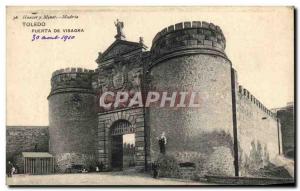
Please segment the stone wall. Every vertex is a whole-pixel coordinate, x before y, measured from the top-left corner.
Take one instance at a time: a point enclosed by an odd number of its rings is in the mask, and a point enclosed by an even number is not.
[[[263,168],[273,161],[274,158],[279,154],[280,136],[280,131],[278,131],[279,127],[275,115],[269,110],[259,101],[245,89],[239,85],[239,90],[237,93],[237,129],[239,157],[239,170],[240,176],[258,176],[257,171],[262,168]]]
[[[143,169],[153,162],[159,160],[159,154],[158,138],[163,131],[167,135],[166,155],[177,163],[194,163],[196,176],[212,175],[235,176],[235,167],[239,166],[239,174],[243,176],[251,176],[250,169],[258,169],[268,164],[279,153],[280,131],[274,114],[244,88],[238,87],[230,61],[225,54],[226,40],[220,27],[208,22],[193,21],[180,23],[165,28],[157,34],[153,40],[150,52],[145,52],[142,44],[119,40],[115,41],[103,54],[99,53],[97,61],[98,69],[94,71],[80,68],[70,68],[58,70],[53,73],[51,81],[51,92],[49,96],[50,146],[50,152],[56,156],[58,167],[62,172],[71,163],[93,165],[98,162],[102,162],[107,170],[111,168],[111,128],[113,124],[121,120],[129,122],[135,130],[135,156],[137,169]],[[132,94],[137,91],[142,91],[143,95],[146,91],[189,92],[193,91],[198,93],[197,103],[201,104],[199,108],[172,108],[160,107],[140,108],[136,106],[128,108],[122,106],[107,109],[96,106],[101,94],[107,91],[124,91]]]
[[[23,164],[21,152],[32,152],[36,151],[41,152],[48,152],[49,144],[49,136],[48,127],[46,126],[7,126],[6,131],[6,159],[12,161],[14,165],[15,164],[21,174],[23,171]]]
[[[56,90],[62,89],[68,87],[72,87],[77,86],[75,87],[90,88],[91,86],[90,79],[90,75],[94,73],[94,70],[90,70],[82,68],[67,68],[63,69],[57,70],[52,73],[51,84],[51,90],[53,95],[55,89]]]
[[[96,62],[98,63],[97,75],[93,76],[93,80],[92,84],[97,96],[98,103],[102,94],[109,91],[117,94],[117,92],[124,92],[129,93],[129,100],[131,99],[135,92],[139,92],[143,90],[143,81],[144,65],[146,65],[144,57],[144,48],[142,44],[138,43],[120,40],[116,40],[103,54],[100,54]],[[96,150],[97,156],[97,161],[104,164],[106,170],[110,170],[112,161],[112,129],[113,125],[121,121],[126,121],[133,127],[133,131],[135,134],[135,166],[137,170],[144,170],[146,158],[145,148],[144,115],[144,109],[135,105],[130,108],[128,106],[129,101],[125,102],[114,107],[114,99],[105,99],[105,103],[111,103],[113,107],[107,108],[97,106],[98,119],[97,140],[97,146]],[[124,134],[129,132],[123,132],[118,135]]]
[[[200,108],[171,108],[149,107],[147,129],[150,128],[150,149],[151,161],[157,160],[159,151],[158,138],[162,132],[166,132],[167,142],[166,149],[167,155],[173,155],[178,163],[191,162],[196,164],[197,173],[201,175],[208,174],[234,175],[233,154],[232,100],[231,93],[231,65],[229,61],[223,57],[203,54],[175,57],[157,64],[150,69],[151,81],[149,91],[154,90],[171,92],[176,91],[195,91],[199,93],[198,103],[200,103]]]
[[[74,69],[64,69],[54,72],[51,81],[51,92],[48,98],[49,102],[49,123],[50,145],[49,152],[55,156],[57,168],[55,169],[59,172],[65,172],[65,170],[73,164],[80,164],[85,165],[87,169],[91,166],[95,166],[96,135],[97,117],[95,103],[96,105],[96,96],[92,88],[92,79],[93,71],[80,68]]]
[[[277,111],[277,116],[280,120],[281,125],[282,137],[282,141],[283,151],[284,155],[292,159],[294,159],[295,141],[295,134],[294,115],[294,106],[292,105],[293,106],[288,106]]]
[[[50,153],[56,157],[57,166],[57,170],[64,172],[65,169],[72,164],[84,164],[87,166],[93,165],[84,161],[94,157],[96,145],[95,139],[96,135],[97,119],[95,111],[95,96],[92,94],[86,94],[78,92],[74,93],[70,93],[58,94],[52,95],[49,99],[49,115],[50,113],[49,122],[50,144]]]

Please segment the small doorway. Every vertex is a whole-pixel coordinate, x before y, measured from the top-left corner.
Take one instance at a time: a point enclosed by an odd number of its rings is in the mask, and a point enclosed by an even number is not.
[[[112,169],[116,171],[128,169],[136,167],[135,166],[135,136],[134,129],[130,123],[128,121],[124,120],[119,120],[114,123],[111,128],[111,165]]]

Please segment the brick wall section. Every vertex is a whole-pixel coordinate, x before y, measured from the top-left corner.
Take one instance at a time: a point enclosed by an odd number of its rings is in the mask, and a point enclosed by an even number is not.
[[[187,91],[191,90],[199,92],[200,102],[200,108],[161,108],[149,107],[149,120],[147,125],[150,129],[150,152],[152,161],[157,160],[159,149],[157,138],[164,131],[168,139],[166,147],[167,153],[174,156],[179,162],[195,162],[199,174],[219,174],[234,175],[233,154],[232,102],[231,93],[231,65],[229,61],[221,56],[199,54],[173,58],[157,64],[150,70],[151,79],[150,90],[153,88],[158,90],[171,92],[174,91]],[[210,162],[212,157],[218,157],[214,160],[222,160],[221,164]]]
[[[245,89],[240,86],[237,95],[237,129],[239,152],[239,160],[240,176],[252,176],[249,174],[249,170],[254,171],[265,166],[268,162],[272,162],[273,159],[279,154],[278,125],[274,114],[270,112],[267,108]]]
[[[9,160],[13,161],[13,162],[21,173],[23,172],[23,164],[21,152],[31,152],[35,151],[44,152],[48,152],[49,144],[48,146],[49,140],[49,136],[48,127],[46,126],[7,126],[6,131],[6,159]],[[37,149],[34,148],[36,147]]]

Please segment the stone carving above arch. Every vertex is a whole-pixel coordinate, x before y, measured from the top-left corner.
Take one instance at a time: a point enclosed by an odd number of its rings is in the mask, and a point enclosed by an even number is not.
[[[121,111],[111,114],[109,122],[107,125],[108,128],[112,127],[113,123],[120,120],[125,120],[129,122],[134,127],[135,127],[136,121],[136,116],[132,115],[130,115],[122,111]]]

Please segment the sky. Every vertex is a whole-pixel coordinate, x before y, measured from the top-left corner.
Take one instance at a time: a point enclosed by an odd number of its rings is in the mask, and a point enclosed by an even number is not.
[[[268,108],[275,108],[285,106],[287,102],[294,101],[294,41],[293,10],[289,7],[170,7],[75,7],[68,8],[64,7],[37,7],[33,8],[25,7],[7,7],[7,27],[6,102],[7,112],[6,125],[48,125],[48,104],[47,97],[50,92],[50,81],[52,72],[58,69],[70,67],[81,67],[94,70],[97,66],[95,61],[99,52],[103,52],[114,42],[116,33],[114,22],[117,18],[124,22],[124,29],[126,40],[138,42],[141,35],[145,43],[150,49],[152,40],[157,32],[170,25],[186,21],[208,21],[220,26],[226,38],[226,47],[225,51],[233,66],[238,71],[238,82],[247,89]],[[71,40],[65,41],[60,40],[32,41],[32,29],[46,29],[52,29],[51,33],[36,34],[55,36],[53,29],[85,29],[80,33],[66,33],[76,36]],[[43,20],[45,27],[32,26],[35,20],[23,19],[23,15],[32,15],[31,12],[36,12],[36,16],[51,15],[61,16],[66,15],[78,16],[78,19],[51,19]]]

